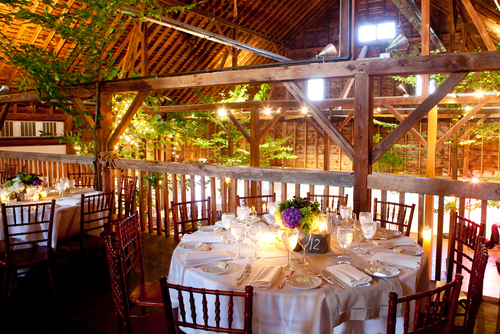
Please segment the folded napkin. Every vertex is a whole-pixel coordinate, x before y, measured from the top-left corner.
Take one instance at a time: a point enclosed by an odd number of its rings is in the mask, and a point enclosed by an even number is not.
[[[262,220],[263,220],[269,225],[273,225],[274,222],[270,214],[265,214],[262,216]]]
[[[227,252],[220,250],[216,250],[208,252],[199,252],[195,251],[191,252],[186,252],[180,256],[182,260],[186,266],[194,266],[220,261],[231,259],[231,256]]]
[[[255,288],[266,289],[266,290],[270,288],[279,276],[281,272],[281,266],[263,266],[259,271],[252,282],[252,284]]]
[[[186,242],[188,241],[193,242],[217,243],[221,243],[221,235],[219,234],[212,235],[208,235],[205,233],[199,232],[201,233],[186,234],[182,237],[181,241]]]
[[[372,256],[371,259],[372,262],[376,262],[378,260],[384,263],[396,265],[412,268],[420,268],[421,262],[421,256],[415,256],[403,254],[396,253],[392,251],[381,251]]]
[[[365,274],[353,267],[349,265],[345,264],[339,265],[326,267],[326,270],[346,283],[351,287],[362,287],[369,286],[372,279],[370,276]]]
[[[388,245],[416,245],[416,244],[412,238],[408,237],[400,237],[396,238],[392,238],[387,240],[371,240],[377,245],[381,245],[379,246]]]

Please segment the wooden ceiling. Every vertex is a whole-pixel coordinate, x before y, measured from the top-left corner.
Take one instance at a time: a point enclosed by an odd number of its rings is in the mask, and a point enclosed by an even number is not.
[[[294,39],[314,22],[327,8],[338,5],[338,0],[210,0],[201,3],[193,9],[175,14],[169,14],[168,17],[183,23],[192,25],[210,32],[232,38],[250,45],[278,54],[292,57],[290,50]],[[187,72],[233,66],[231,54],[235,51],[229,47],[153,23],[147,23],[147,75]],[[64,40],[50,32],[34,25],[21,25],[21,21],[9,26],[0,21],[0,31],[20,43],[29,43],[54,52],[60,57],[68,57],[72,50],[72,46]],[[500,41],[500,13],[496,8],[494,0],[474,0],[472,3],[486,29],[494,41]],[[124,27],[129,33],[121,37],[119,41],[110,46],[113,54],[110,58],[121,66],[128,65],[141,73],[141,44],[137,44],[138,51],[131,63],[127,64],[127,50],[134,37],[132,24],[128,24]],[[178,103],[201,103],[192,89],[181,89],[162,93]],[[5,84],[15,91],[15,82],[20,80],[19,70],[0,63],[0,85]],[[274,60],[245,51],[238,51],[237,65],[242,66],[275,62]],[[459,18],[465,20],[471,27],[475,27],[473,20],[461,1],[457,1]],[[449,0],[431,0],[434,9],[449,14]],[[43,11],[43,3],[38,0],[32,0],[31,11]],[[211,95],[225,89],[224,87],[212,88],[208,87],[201,90],[204,94]],[[81,5],[76,0],[59,0],[58,4],[67,4],[75,8]],[[183,4],[177,0],[161,0],[160,3],[166,6]],[[0,4],[0,13],[5,13],[10,9],[4,4]],[[373,1],[361,0],[360,4],[367,6]],[[184,4],[196,2],[192,0],[184,0]],[[58,14],[62,9],[55,9],[53,14]],[[237,14],[233,5],[237,4]],[[117,14],[118,18],[126,14]],[[236,27],[236,37],[234,33]]]

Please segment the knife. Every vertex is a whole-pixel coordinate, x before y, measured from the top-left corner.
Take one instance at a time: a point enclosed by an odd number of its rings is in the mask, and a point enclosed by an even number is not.
[[[248,264],[245,270],[245,272],[242,277],[237,283],[238,286],[242,284],[242,282],[247,278],[245,277],[249,276],[252,271],[252,268],[250,264]]]
[[[323,275],[322,276],[325,280],[331,284],[335,284],[342,289],[345,289],[345,286],[344,286],[336,279],[334,277],[330,275],[327,277]],[[324,273],[326,272],[324,271],[323,271]]]
[[[241,274],[237,277],[237,281],[241,280],[243,277],[243,276],[251,265],[250,264],[249,262],[245,267]]]
[[[294,272],[294,270],[290,270],[290,271],[280,283],[279,282],[278,289],[282,289],[284,286],[286,281]]]

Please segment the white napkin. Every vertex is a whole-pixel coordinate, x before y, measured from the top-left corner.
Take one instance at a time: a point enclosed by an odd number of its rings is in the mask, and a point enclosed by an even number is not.
[[[215,250],[208,252],[199,252],[195,251],[191,252],[186,252],[180,256],[182,260],[186,266],[195,266],[213,262],[227,260],[232,257],[226,252],[221,250]]]
[[[185,242],[191,241],[194,242],[217,243],[221,242],[221,234],[209,235],[201,232],[197,233],[196,232],[192,234],[185,234],[180,241]]]
[[[394,238],[386,240],[371,240],[377,245],[381,245],[379,246],[388,245],[416,245],[416,244],[412,238],[408,237],[397,237],[399,238]]]
[[[411,268],[420,268],[421,262],[421,256],[415,256],[403,254],[396,253],[391,250],[386,251],[377,252],[377,253],[371,257],[371,262],[375,262],[378,260],[384,263],[392,264],[397,266],[398,265]]]
[[[273,225],[274,222],[270,214],[264,214],[262,217],[263,220],[269,225]]]
[[[277,279],[281,272],[281,266],[263,266],[259,271],[252,282],[252,285],[256,288],[265,289],[269,289]]]
[[[326,267],[326,270],[334,275],[346,283],[351,287],[362,287],[369,286],[372,279],[371,277],[365,274],[353,267],[349,265],[345,264],[339,265]]]
[[[57,201],[57,204],[64,206],[79,206],[81,198],[65,198],[61,201]]]

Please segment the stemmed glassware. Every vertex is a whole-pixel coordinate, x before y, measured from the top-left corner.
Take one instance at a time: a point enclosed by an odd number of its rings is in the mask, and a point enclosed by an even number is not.
[[[370,212],[362,212],[364,213],[360,213],[360,221],[363,234],[366,239],[367,239],[368,243],[367,249],[363,251],[364,256],[365,255],[370,255],[374,254],[370,249],[370,241],[376,233],[378,229],[378,222],[374,221],[373,222],[372,215]]]
[[[354,212],[352,215],[351,223],[351,227],[353,231],[353,232],[358,238],[358,244],[357,246],[353,248],[353,250],[357,250],[364,251],[364,248],[361,247],[361,240],[363,236],[363,234],[359,220],[356,219],[356,215]]]
[[[248,231],[248,236],[250,239],[254,244],[254,254],[250,256],[249,257],[249,258],[254,260],[259,259],[262,257],[256,253],[256,247],[257,243],[260,239],[262,235],[262,228],[259,226],[252,226]]]
[[[74,179],[70,179],[68,182],[68,187],[70,191],[70,196],[72,196],[72,190],[74,189],[75,185],[75,181]]]
[[[346,221],[350,216],[351,218],[352,212],[352,208],[348,206],[345,206],[341,205],[340,208],[340,214],[343,220]]]
[[[274,202],[268,202],[267,206],[267,210],[272,219],[273,223],[273,231],[276,231],[278,228],[276,224],[276,220],[275,213],[278,209],[278,203]]]
[[[302,248],[302,259],[298,261],[298,264],[304,265],[308,265],[309,263],[305,258],[305,251],[308,245],[310,244],[311,240],[311,235],[312,231],[310,229],[306,234],[303,229],[298,229],[298,241],[300,245]]]
[[[233,213],[223,213],[222,216],[222,224],[227,231],[230,231],[233,223],[235,222],[235,214]],[[230,235],[224,244],[232,244],[232,241]]]
[[[241,206],[237,207],[237,216],[239,221],[245,222],[248,217],[249,209],[247,206]]]
[[[257,211],[255,207],[250,207],[248,213],[248,219],[250,224],[251,224],[257,221]]]
[[[26,192],[27,198],[25,199],[32,199],[35,192],[35,188],[32,186],[27,186],[26,188]]]
[[[296,268],[296,266],[290,262],[290,253],[296,246],[298,239],[298,235],[297,231],[293,230],[294,231],[285,231],[282,235],[281,240],[284,247],[287,251],[288,255],[288,263],[284,265],[283,264],[283,268],[291,270]]]
[[[47,187],[49,182],[49,178],[46,176],[45,176],[41,177],[42,182],[43,186],[43,187]]]
[[[63,181],[59,181],[56,185],[56,189],[58,190],[59,194],[59,200],[63,200],[63,194],[66,188],[66,183]]]
[[[246,257],[241,253],[241,244],[246,234],[246,226],[243,224],[234,223],[231,228],[231,231],[232,235],[238,244],[238,253],[232,257],[234,258],[232,259],[241,259]]]
[[[349,260],[348,262],[349,257],[345,255],[345,249],[352,243],[353,237],[353,232],[350,226],[344,226],[346,225],[342,226],[339,226],[337,232],[337,241],[339,245],[343,250],[343,255],[337,256],[340,260],[336,263],[339,264],[350,264]]]
[[[7,204],[11,203],[10,202],[10,198],[11,194],[9,190],[6,188],[2,188],[1,193],[1,202]]]

